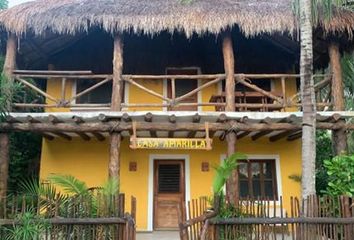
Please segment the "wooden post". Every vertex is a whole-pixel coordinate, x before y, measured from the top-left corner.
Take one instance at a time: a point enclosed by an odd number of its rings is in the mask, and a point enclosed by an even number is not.
[[[329,52],[330,64],[333,76],[332,77],[332,87],[331,91],[333,104],[333,111],[344,111],[345,109],[343,84],[342,71],[340,60],[341,56],[340,57],[339,44],[332,42],[329,46]],[[347,139],[346,132],[344,129],[332,130],[332,138],[334,154],[337,155],[347,151]],[[339,121],[344,121],[343,119]]]
[[[123,60],[123,44],[121,36],[116,35],[114,39],[113,62],[113,81],[112,88],[111,111],[121,111],[122,93],[122,82]],[[108,169],[109,177],[113,177],[119,179],[120,173],[120,152],[121,138],[121,134],[117,132],[110,133],[110,154],[109,165]]]
[[[7,192],[8,171],[9,163],[9,149],[10,145],[9,137],[8,133],[0,133],[0,199],[6,196]],[[3,75],[6,77],[4,81],[13,82],[12,76],[14,68],[15,70],[16,62],[17,40],[16,35],[10,34],[7,41],[6,54],[3,71]],[[7,110],[11,110],[11,101],[7,107]],[[11,92],[6,93],[10,96]]]
[[[225,92],[226,100],[226,104],[225,111],[230,112],[235,112],[235,80],[234,76],[235,72],[235,66],[233,46],[231,34],[232,33],[228,32],[224,34],[222,42],[222,47],[224,62],[224,66],[226,77]],[[234,170],[226,185],[226,196],[228,201],[233,204],[238,204],[239,195],[238,172],[237,170]],[[227,147],[227,156],[230,156],[235,153],[236,141],[236,132],[230,132],[226,135]]]

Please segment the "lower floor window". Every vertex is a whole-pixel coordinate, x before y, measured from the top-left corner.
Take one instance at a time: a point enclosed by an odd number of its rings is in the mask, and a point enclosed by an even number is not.
[[[276,171],[275,160],[253,160],[252,159],[248,160],[240,161],[238,169],[239,173],[239,184],[240,196],[242,198],[253,198],[263,200],[267,199],[271,200],[274,199],[278,199],[277,185],[276,176]]]

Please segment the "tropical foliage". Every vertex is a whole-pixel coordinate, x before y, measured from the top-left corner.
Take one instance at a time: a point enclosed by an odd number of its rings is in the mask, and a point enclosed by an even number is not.
[[[327,195],[334,196],[338,196],[345,195],[350,197],[354,197],[354,155],[350,156],[346,155],[342,155],[332,158],[334,159],[324,161],[324,166],[327,172],[328,178],[328,185],[325,191],[322,191]]]
[[[241,153],[236,153],[226,158],[219,166],[215,167],[215,175],[213,183],[213,191],[214,195],[219,195],[223,193],[223,189],[228,179],[231,175],[232,171],[236,169],[238,164],[237,165],[237,161],[243,159],[247,159],[247,156]]]
[[[25,212],[18,214],[15,219],[15,220],[19,223],[11,227],[7,227],[4,229],[5,235],[5,240],[29,240],[40,239],[41,235],[47,230],[49,229],[50,225],[42,218],[38,215],[36,214],[34,210],[29,210]]]

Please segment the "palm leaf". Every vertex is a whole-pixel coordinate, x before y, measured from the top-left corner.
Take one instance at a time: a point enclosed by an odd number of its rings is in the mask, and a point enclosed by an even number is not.
[[[220,165],[215,168],[215,175],[213,183],[213,193],[219,195],[222,193],[224,185],[226,184],[226,182],[231,175],[234,169],[235,170],[236,169],[238,165],[237,161],[243,159],[247,159],[247,156],[241,153],[236,153],[226,158]]]
[[[49,179],[53,184],[58,186],[63,189],[66,193],[70,194],[79,195],[85,195],[89,194],[89,191],[87,186],[85,182],[79,180],[73,176],[69,175],[56,175],[56,174],[48,177],[48,181]]]
[[[102,186],[102,193],[107,196],[113,196],[118,194],[119,192],[119,180],[115,177],[110,177]]]

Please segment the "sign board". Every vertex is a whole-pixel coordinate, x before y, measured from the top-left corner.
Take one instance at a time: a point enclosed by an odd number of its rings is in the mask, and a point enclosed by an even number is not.
[[[170,149],[201,150],[211,150],[212,139],[208,138],[136,138],[132,137],[130,140],[130,147],[133,149]]]

